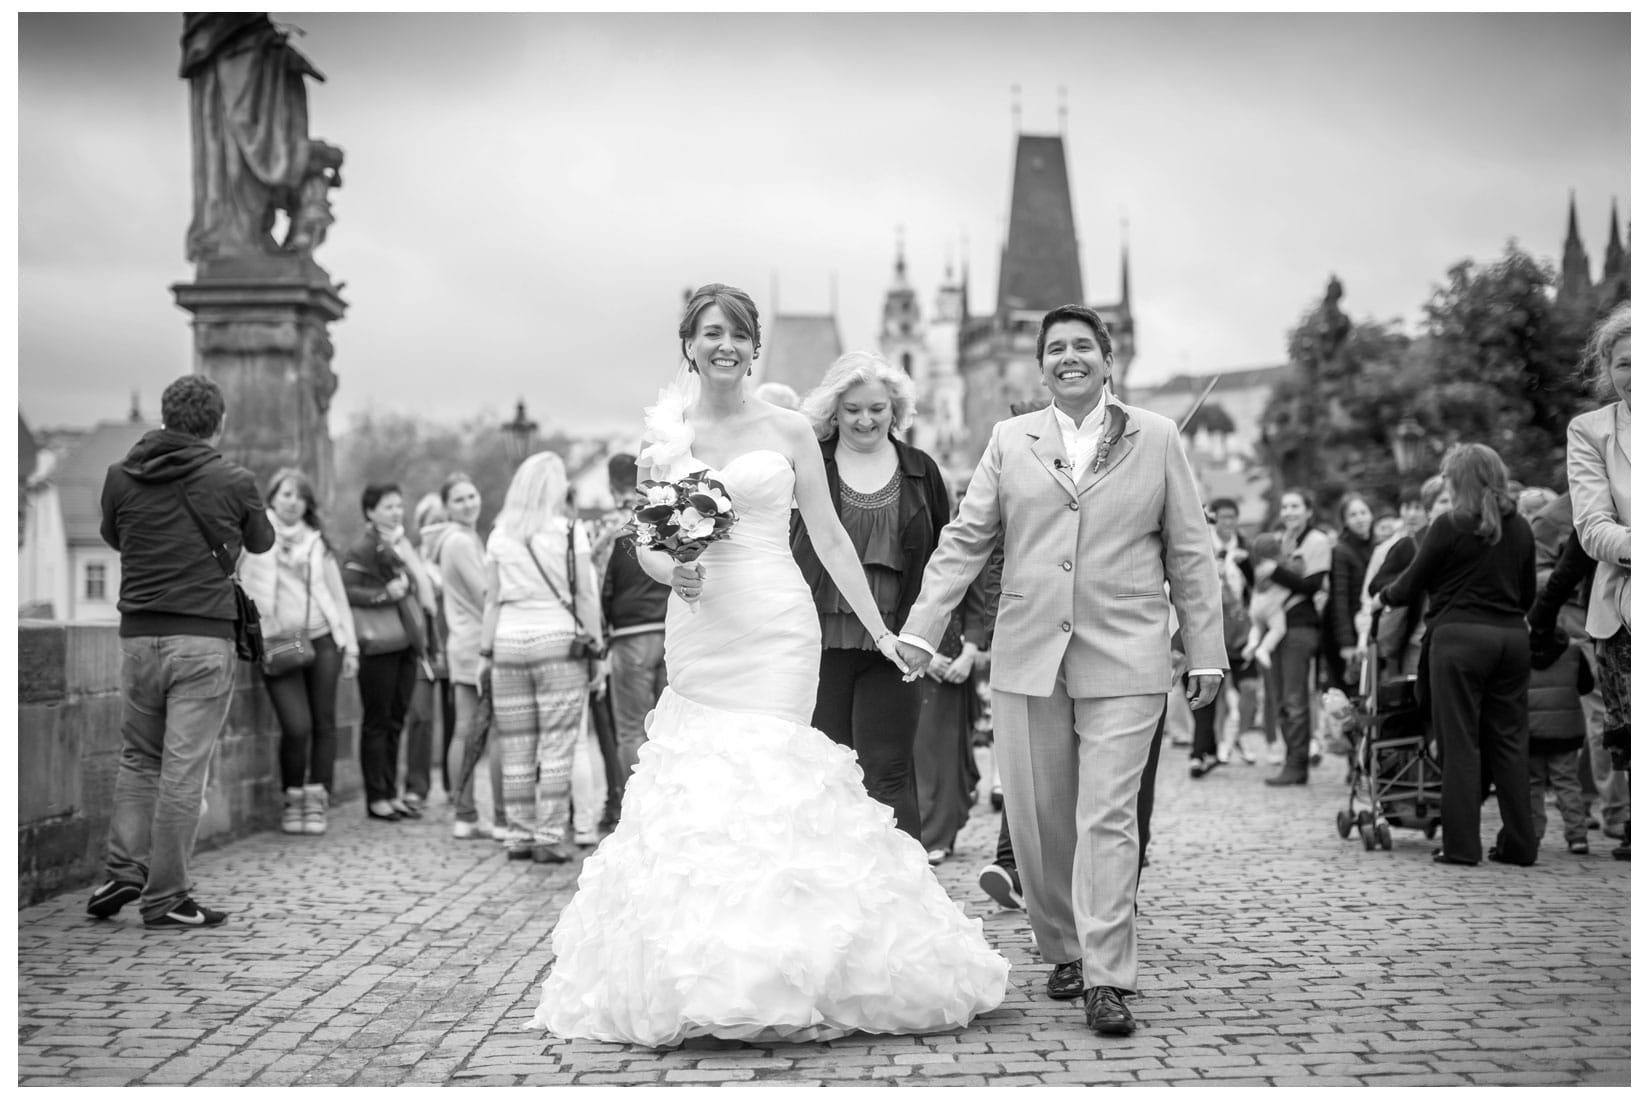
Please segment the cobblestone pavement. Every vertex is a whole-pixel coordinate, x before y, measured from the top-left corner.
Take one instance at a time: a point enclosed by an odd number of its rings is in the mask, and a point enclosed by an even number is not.
[[[1131,1039],[1100,1038],[1084,1029],[1080,1004],[1048,1001],[1024,914],[997,910],[974,886],[974,873],[993,851],[998,817],[978,809],[939,877],[1014,964],[1007,1001],[964,1032],[932,1036],[853,1036],[831,1044],[695,1044],[669,1051],[550,1039],[525,1028],[549,963],[548,936],[579,869],[507,862],[493,843],[452,841],[444,807],[419,824],[369,823],[358,803],[337,809],[325,838],[262,835],[196,857],[197,895],[233,912],[226,928],[194,933],[145,932],[131,907],[108,923],[86,918],[84,890],[19,912],[19,1081],[24,1084],[266,1085],[537,1084],[1061,1084],[1222,1082],[1229,1084],[1627,1084],[1629,1080],[1629,865],[1612,860],[1598,832],[1593,856],[1569,856],[1551,830],[1535,868],[1434,866],[1421,833],[1397,829],[1391,853],[1338,838],[1333,815],[1344,802],[1343,761],[1330,757],[1307,788],[1266,789],[1267,766],[1229,765],[1198,781],[1187,777],[1183,749],[1166,749],[1152,849],[1140,896],[1144,994],[1131,1002],[1144,1027]],[[1493,800],[1485,813],[1486,848],[1496,825]]]

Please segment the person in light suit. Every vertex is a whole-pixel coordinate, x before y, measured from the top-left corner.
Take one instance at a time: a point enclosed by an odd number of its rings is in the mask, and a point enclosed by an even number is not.
[[[1122,998],[1137,991],[1138,956],[1134,922],[1139,843],[1137,815],[1141,778],[1172,683],[1170,604],[1180,625],[1189,670],[1185,688],[1193,708],[1213,703],[1228,665],[1222,633],[1220,589],[1204,513],[1178,431],[1168,418],[1120,403],[1111,394],[1112,340],[1099,314],[1082,305],[1066,305],[1044,316],[1036,347],[1044,385],[1053,394],[1053,407],[998,422],[955,518],[944,530],[900,639],[901,659],[919,674],[943,635],[949,615],[1003,536],[1004,562],[991,683],[999,765],[1024,892],[1040,954],[1054,965],[1047,988],[1055,999],[1083,998],[1088,1025],[1101,1034],[1131,1034],[1136,1022]]]
[[[1569,423],[1567,437],[1567,471],[1576,533],[1583,549],[1598,563],[1587,606],[1586,631],[1594,640],[1601,695],[1606,709],[1605,730],[1601,739],[1617,770],[1625,770],[1630,756],[1630,532],[1631,434],[1630,401],[1631,376],[1630,303],[1622,303],[1596,326],[1583,362],[1599,397],[1617,399],[1601,408],[1577,416]],[[1613,855],[1630,859],[1630,828],[1624,827],[1623,844]]]

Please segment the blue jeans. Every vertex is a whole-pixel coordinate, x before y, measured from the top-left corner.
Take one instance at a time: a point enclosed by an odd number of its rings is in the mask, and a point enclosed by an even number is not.
[[[161,917],[189,894],[191,883],[187,864],[194,845],[211,753],[227,721],[236,677],[235,643],[228,639],[182,635],[122,638],[123,742],[106,853],[106,871],[111,880],[143,885],[139,906],[144,919]]]

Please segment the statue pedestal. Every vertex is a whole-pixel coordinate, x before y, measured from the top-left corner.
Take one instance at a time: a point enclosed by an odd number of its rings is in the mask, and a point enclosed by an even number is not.
[[[195,372],[209,377],[222,388],[226,403],[226,424],[220,448],[227,457],[253,471],[262,492],[276,469],[296,465],[312,479],[321,511],[331,510],[334,479],[332,443],[328,427],[328,408],[337,383],[331,364],[333,350],[327,326],[342,317],[347,306],[330,279],[308,256],[262,258],[242,272],[200,267],[196,282],[172,285],[177,305],[193,315]]]

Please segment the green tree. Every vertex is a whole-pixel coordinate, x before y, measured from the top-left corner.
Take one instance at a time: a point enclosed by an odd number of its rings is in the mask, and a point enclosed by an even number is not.
[[[457,471],[471,476],[483,500],[478,527],[485,535],[497,514],[517,464],[510,456],[506,438],[498,419],[480,414],[455,424],[442,423],[403,413],[365,412],[352,416],[347,430],[337,439],[335,497],[327,528],[335,545],[352,537],[362,524],[359,505],[362,490],[370,483],[389,481],[402,486],[409,530],[416,540],[416,531],[411,530],[414,507],[425,493],[438,491],[443,479]],[[571,440],[557,432],[540,442],[538,450],[554,450],[566,459]]]
[[[1261,454],[1273,471],[1272,502],[1287,488],[1300,486],[1312,494],[1320,515],[1326,515],[1346,491],[1355,490],[1368,497],[1395,503],[1400,482],[1391,439],[1392,430],[1405,414],[1410,399],[1403,381],[1405,355],[1410,343],[1397,320],[1327,323],[1322,306],[1306,311],[1289,335],[1290,373],[1275,386],[1263,418]]]
[[[1503,257],[1483,267],[1465,260],[1450,269],[1446,283],[1435,290],[1425,309],[1425,336],[1418,344],[1414,368],[1419,387],[1411,413],[1428,432],[1437,453],[1457,441],[1482,442],[1494,448],[1508,465],[1510,477],[1528,484],[1565,488],[1565,439],[1569,419],[1592,406],[1577,369],[1589,327],[1597,317],[1591,304],[1575,305],[1556,300],[1554,268],[1509,243]]]

